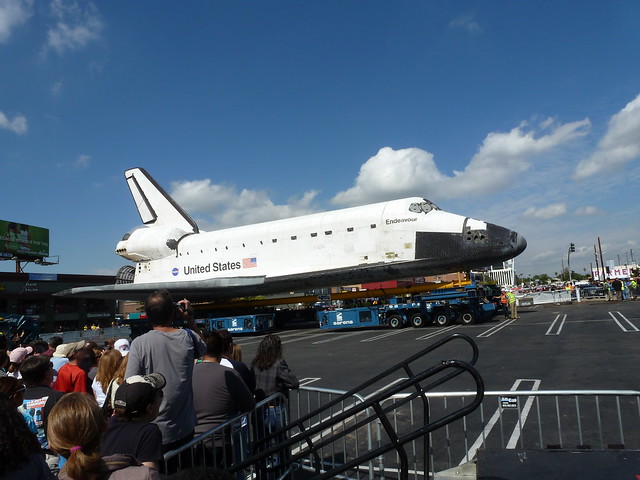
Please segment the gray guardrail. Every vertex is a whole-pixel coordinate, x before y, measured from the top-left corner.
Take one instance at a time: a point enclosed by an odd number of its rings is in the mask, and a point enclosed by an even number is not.
[[[64,344],[77,342],[81,340],[89,340],[101,343],[108,339],[117,339],[124,338],[131,339],[131,330],[129,326],[121,326],[117,327],[112,327],[90,330],[69,331],[40,334],[40,338],[47,341],[54,336],[62,337]]]
[[[561,303],[570,303],[572,300],[571,292],[566,290],[558,290],[556,291],[530,292],[526,294],[516,295],[516,297],[519,306],[531,306],[540,304]]]

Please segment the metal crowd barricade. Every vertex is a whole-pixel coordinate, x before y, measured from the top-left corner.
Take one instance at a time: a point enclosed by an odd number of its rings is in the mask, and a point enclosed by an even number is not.
[[[292,464],[283,465],[285,458],[290,454],[280,446],[284,439],[277,431],[289,423],[288,400],[284,395],[276,394],[258,403],[252,411],[238,415],[198,436],[183,446],[164,455],[163,472],[170,473],[194,467],[212,467],[235,473],[239,480],[250,477],[266,480],[281,478],[288,475],[292,469]],[[269,454],[262,454],[270,446],[271,450]],[[253,458],[252,462],[244,462],[249,456]]]
[[[442,340],[365,383],[370,389],[359,387],[348,392],[305,386],[291,393],[291,399],[277,394],[259,403],[253,412],[238,416],[202,435],[180,449],[165,455],[165,463],[175,470],[197,465],[215,466],[234,473],[237,479],[275,480],[290,476],[296,468],[308,470],[306,478],[401,479],[413,478],[420,479],[437,478],[437,474],[473,461],[479,449],[492,450],[526,449],[531,450],[583,450],[640,449],[640,391],[580,390],[526,390],[481,392],[481,382],[467,363],[455,361],[442,361],[429,367],[413,365],[434,349],[443,347],[458,336]],[[476,391],[432,391],[462,373],[469,373]],[[475,362],[477,352],[474,348],[471,361]],[[384,388],[377,388],[382,380],[386,382]]]
[[[429,460],[423,463],[417,455],[410,474],[416,478],[432,478],[438,473],[473,461],[479,449],[494,450],[524,449],[533,450],[583,450],[640,449],[640,391],[577,390],[550,391],[535,390],[531,391],[486,391],[480,408],[463,418],[429,433]],[[430,415],[439,415],[468,403],[473,394],[469,392],[428,392]],[[408,418],[412,422],[422,422],[421,405],[409,401],[404,410],[396,410],[398,423]],[[396,478],[392,462],[385,458],[387,474]],[[388,402],[399,402],[407,398],[407,393],[392,397]],[[419,451],[422,445],[419,439],[412,445],[413,451]]]
[[[518,302],[524,306],[554,303],[571,303],[572,299],[571,292],[566,290],[557,290],[555,291],[550,291],[532,292],[524,294],[520,294],[516,295]]]
[[[400,479],[407,479],[414,452],[407,448],[414,440],[427,438],[426,434],[470,413],[481,404],[484,387],[481,377],[472,365],[477,359],[477,346],[470,337],[462,334],[454,334],[435,343],[357,387],[296,418],[292,416],[290,425],[286,428],[291,437],[281,446],[291,449],[290,461],[298,464],[306,462],[316,479],[326,479],[338,476],[359,477],[362,469],[370,476],[384,476],[385,464],[381,471],[374,462],[392,451],[397,461],[394,466]],[[428,415],[428,402],[425,393],[446,383],[464,373],[469,376],[464,378],[475,392],[474,398],[467,404],[456,410],[451,410],[440,417]],[[455,340],[466,341],[471,348],[472,354],[469,363],[457,360],[433,361],[428,355]],[[403,423],[394,422],[395,411],[414,401],[420,404],[425,414],[424,421]],[[357,446],[376,420],[381,425],[375,444]],[[413,391],[407,397],[397,402],[385,403],[399,392]],[[363,401],[350,403],[347,408],[342,408],[345,401],[351,402],[359,394]],[[426,444],[423,458],[428,461]]]
[[[577,450],[640,449],[640,391],[612,391],[581,390],[550,391],[536,390],[531,391],[509,391],[487,392],[482,407],[472,416],[466,418],[464,424],[452,425],[452,429],[459,427],[458,431],[452,432],[449,438],[456,437],[462,441],[450,442],[447,448],[449,457],[455,461],[441,467],[451,467],[471,460],[478,448],[493,449],[558,449]],[[443,400],[464,402],[465,394],[447,393]],[[466,451],[455,450],[453,445],[464,445]],[[434,438],[434,444],[440,442]],[[437,408],[433,401],[432,407]]]
[[[131,338],[131,328],[128,326],[119,326],[115,327],[111,327],[101,328],[97,330],[84,330],[57,332],[40,334],[39,337],[47,342],[54,336],[58,336],[62,338],[64,343],[73,343],[84,339],[91,340],[101,343],[105,340],[111,338],[117,339],[122,338]]]
[[[164,456],[166,471],[181,470],[193,465],[217,466],[235,474],[238,479],[250,475],[260,480],[280,479],[288,476],[295,466],[313,470],[313,478],[356,477],[380,478],[389,469],[395,471],[398,479],[408,479],[410,470],[418,455],[424,468],[428,469],[429,455],[428,434],[474,411],[482,402],[484,387],[482,379],[473,366],[479,356],[475,341],[463,334],[454,334],[433,344],[348,392],[338,394],[316,391],[320,395],[331,394],[329,398],[307,396],[304,409],[299,393],[295,403],[297,410],[289,419],[288,400],[282,396],[272,396],[262,402],[246,418],[244,440],[242,434],[241,415],[193,440],[183,447]],[[474,393],[471,399],[459,408],[432,415],[426,393],[454,379],[467,382]],[[471,349],[470,361],[450,360],[434,360],[428,355],[454,341],[465,341]],[[399,412],[415,405],[420,405],[421,421],[405,418],[398,422]],[[416,451],[415,442],[420,442],[421,448]]]

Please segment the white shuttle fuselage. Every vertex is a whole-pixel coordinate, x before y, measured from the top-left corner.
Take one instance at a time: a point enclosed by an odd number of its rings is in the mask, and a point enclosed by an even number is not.
[[[200,231],[197,225],[143,169],[135,168],[124,173],[145,226],[127,235],[117,244],[116,253],[136,263],[133,283],[73,289],[68,293],[86,296],[140,299],[157,288],[166,288],[174,293],[192,298],[212,298],[307,290],[313,288],[346,285],[469,270],[513,258],[525,249],[526,241],[517,233],[492,224],[443,211],[427,200],[417,197],[208,232]]]

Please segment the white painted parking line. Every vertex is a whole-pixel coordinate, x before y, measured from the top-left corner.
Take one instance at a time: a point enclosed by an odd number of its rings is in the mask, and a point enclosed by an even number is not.
[[[300,386],[305,386],[318,381],[322,378],[320,377],[308,377],[300,380],[299,381]]]
[[[518,423],[515,427],[509,440],[506,447],[508,449],[513,449],[515,448],[524,428],[526,421],[534,401],[536,397],[532,396],[528,396],[524,407],[521,409],[519,418]],[[534,391],[538,390],[541,380],[534,380],[534,384],[531,390]]]
[[[384,339],[388,337],[400,334],[411,330],[405,329],[399,329],[397,330],[393,330],[389,332],[373,337],[367,339],[361,340],[362,343],[371,342]]]
[[[328,435],[335,433],[335,428],[346,428],[346,426],[354,423],[357,419],[356,415],[349,417],[342,420],[341,426],[331,426],[320,432],[310,440],[315,443]],[[349,405],[344,409],[339,409],[339,405],[335,405],[337,410],[333,410],[325,418],[321,419],[314,424],[310,424],[308,428],[310,429],[318,425],[321,425],[324,421],[328,421],[331,417],[339,414],[350,407]],[[384,386],[372,393],[366,396],[365,399],[369,398],[381,391],[407,379],[407,377],[401,377]],[[293,447],[292,452],[294,455],[301,451],[302,447]],[[361,411],[358,415],[362,416],[367,414]],[[354,402],[355,404],[360,402]],[[292,435],[295,437],[296,434]],[[342,405],[344,405],[343,401]]]
[[[282,344],[285,344],[297,342],[302,340],[306,340],[317,337],[326,335],[326,332],[320,332],[322,333],[311,334],[302,336],[295,338],[287,338],[286,340],[281,338],[282,342]]]
[[[460,466],[468,462],[474,458],[478,449],[483,445],[491,431],[500,418],[503,410],[503,406],[498,406],[491,418],[469,450],[459,463]],[[525,407],[521,410],[520,418],[513,431],[507,447],[513,449],[517,442],[523,429],[531,407],[534,397],[528,397]],[[522,382],[533,382],[532,391],[538,390],[541,380],[537,379],[517,379],[509,391],[517,391]]]
[[[507,320],[509,319],[507,319],[497,325],[492,327],[488,330],[478,335],[477,338],[486,338],[491,336],[499,331],[504,328],[505,328],[516,321],[515,319]]]
[[[460,326],[458,325],[452,325],[454,326],[445,327],[431,332],[425,335],[416,338],[416,340],[425,340],[430,339],[434,337],[451,331],[460,328]]]
[[[565,315],[558,314],[545,334],[546,335],[560,335],[561,332],[567,317],[566,313]]]
[[[379,388],[373,392],[365,396],[365,400],[370,398],[382,391],[391,387],[396,384],[400,383],[403,381],[408,379],[408,377],[399,377],[391,382]]]
[[[628,319],[620,312],[616,311],[617,312],[608,312],[609,314],[614,320],[618,326],[623,332],[628,333],[632,333],[639,332],[640,330]],[[624,322],[629,326],[629,327],[625,326]]]
[[[359,331],[350,332],[338,335],[331,335],[330,338],[325,339],[317,341],[312,343],[314,345],[327,343],[339,340],[353,336],[363,334],[368,332],[365,330],[361,330]]]
[[[319,333],[314,333],[313,335],[309,335],[309,332],[317,332],[317,330],[302,330],[304,331],[285,332],[281,332],[277,333],[281,339],[283,344],[290,338],[294,338],[293,342],[302,339],[320,335]],[[256,344],[260,343],[264,337],[264,335],[259,336],[251,337],[235,337],[233,341],[241,346]]]

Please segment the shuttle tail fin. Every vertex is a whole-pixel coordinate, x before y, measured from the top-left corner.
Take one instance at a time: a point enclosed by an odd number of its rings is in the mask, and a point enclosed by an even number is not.
[[[143,223],[148,226],[157,225],[176,227],[188,233],[198,233],[199,229],[196,223],[154,179],[143,168],[134,168],[125,171],[125,177],[137,208]]]

